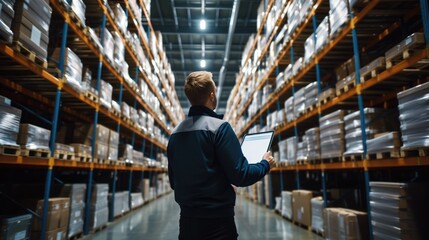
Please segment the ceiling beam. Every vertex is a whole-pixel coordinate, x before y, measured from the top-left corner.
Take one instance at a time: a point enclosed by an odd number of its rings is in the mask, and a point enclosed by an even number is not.
[[[158,26],[155,30],[157,31],[161,31],[162,35],[174,35],[178,34],[183,35],[228,35],[228,27],[222,27],[214,29],[207,29],[206,31],[202,31],[196,28],[182,27],[175,29],[175,27],[173,27],[165,25],[166,26]],[[234,35],[244,35],[248,36],[255,32],[256,31],[254,27],[240,27],[235,29]]]
[[[224,45],[212,44],[207,44],[207,41],[205,44],[205,50],[208,51],[224,51],[225,49]],[[186,44],[182,43],[182,46],[183,50],[189,50],[191,51],[196,50],[200,51],[202,49],[202,45],[200,44]],[[165,41],[164,40],[164,45],[167,49],[167,51],[169,51],[180,48],[178,44],[170,44],[169,42]],[[235,44],[234,46],[233,44],[234,51],[232,52],[238,52],[242,53],[244,49],[244,46],[242,45]]]
[[[210,3],[212,4],[205,3],[205,10],[218,10],[216,9],[223,10],[232,10],[232,4],[228,3],[227,4],[223,3],[221,4],[216,4]],[[197,10],[201,10],[201,4],[195,4],[197,3],[192,4],[188,4],[185,2],[177,2],[175,6],[178,9],[188,9]]]

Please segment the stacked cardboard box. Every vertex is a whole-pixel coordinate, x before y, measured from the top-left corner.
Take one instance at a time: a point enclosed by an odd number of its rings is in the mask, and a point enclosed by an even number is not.
[[[96,128],[95,145],[94,154],[94,158],[101,159],[108,159],[109,132],[110,130],[99,123]],[[93,125],[85,124],[76,124],[73,138],[75,143],[83,144],[91,147],[92,143]]]
[[[127,16],[125,12],[119,3],[115,4],[112,6],[114,14],[115,21],[120,30],[124,33],[128,32],[127,31],[128,21]]]
[[[354,240],[360,240],[369,239],[368,222],[367,213],[353,210],[349,209],[339,208],[324,208],[324,230],[326,239],[330,239],[335,240],[339,239]]]
[[[82,25],[83,26],[85,26],[86,19],[85,15],[86,7],[85,2],[84,4],[83,0],[72,0],[71,3],[71,10],[77,17]]]
[[[306,90],[304,86],[303,88],[299,89],[294,95],[294,114],[297,118],[303,114],[306,108],[306,100],[305,96]]]
[[[32,215],[30,214],[25,214],[27,215],[13,216],[0,216],[0,239],[5,240],[13,239],[14,240],[23,239],[21,240],[26,240],[30,239],[31,225]]]
[[[21,114],[21,110],[2,103],[0,103],[0,145],[6,145],[17,146],[17,142],[20,125]]]
[[[324,116],[320,118],[320,131],[321,153],[321,159],[330,158],[335,158],[342,157],[344,152],[345,143],[344,136],[344,120],[345,110],[338,110],[330,114]]]
[[[372,182],[370,183],[370,194],[369,192],[371,222],[373,229],[374,239],[414,239],[418,240],[427,238],[428,231],[427,227],[429,223],[427,219],[427,214],[428,188],[427,184],[417,183]]]
[[[110,31],[106,28],[104,28],[103,37],[104,38],[103,42],[103,46],[100,46],[104,49],[103,53],[112,64],[114,61],[114,56],[115,42],[113,37]],[[101,39],[102,35],[101,33],[102,29],[101,27],[100,27],[96,29],[96,34],[99,39]]]
[[[281,210],[281,215],[286,218],[291,220],[295,218],[293,218],[292,197],[292,192],[288,191],[282,191],[281,194],[281,205],[282,203]]]
[[[318,101],[318,83],[316,82],[312,82],[305,87],[305,95],[304,93],[305,99],[305,108],[307,109],[311,107],[315,107]]]
[[[398,99],[398,107],[400,114],[399,118],[401,123],[400,125],[403,145],[402,149],[406,150],[409,149],[425,147],[429,146],[429,137],[428,133],[429,125],[429,110],[428,106],[429,100],[429,82],[398,93],[397,97]]]
[[[318,127],[309,129],[305,132],[304,141],[306,141],[307,145],[308,155],[308,160],[315,160],[320,159],[320,131]]]
[[[108,158],[106,159],[113,160],[118,160],[119,138],[119,134],[116,132],[112,130],[109,130],[109,134],[108,153]]]
[[[130,209],[129,204],[130,204],[129,193],[128,191],[124,191],[120,192],[116,192],[114,196],[115,197],[114,206],[113,217],[116,217],[122,214],[129,212]],[[109,201],[109,205],[112,206],[111,201],[112,203],[113,198],[113,194],[109,193],[109,197],[108,195]]]
[[[119,148],[119,158],[121,161],[125,161],[127,163],[133,163],[133,147],[129,144],[121,144]]]
[[[79,92],[83,92],[82,83],[82,69],[83,67],[82,63],[80,59],[70,48],[66,48],[65,50],[64,63],[64,67],[63,75],[59,77],[64,79],[66,83],[72,87],[74,89]],[[61,48],[56,48],[54,52],[51,57],[51,60],[55,61],[55,63],[59,64],[60,62]]]
[[[292,197],[293,217],[293,221],[300,223],[308,227],[312,226],[311,225],[312,212],[310,211],[312,210],[311,205],[311,200],[313,196],[312,192],[311,191],[303,190],[296,190],[292,191]]]
[[[89,225],[90,229],[96,229],[103,226],[107,224],[108,220],[109,209],[108,208],[108,191],[109,187],[108,184],[94,184],[92,190],[91,199],[90,218]]]
[[[12,23],[13,39],[14,42],[19,42],[22,46],[35,53],[39,57],[46,61],[47,57],[47,51],[49,40],[49,28],[52,10],[48,1],[42,0],[16,0],[14,8],[16,14]]]
[[[68,225],[67,238],[73,237],[83,232],[84,216],[85,202],[85,198],[86,184],[65,184],[61,190],[60,197],[66,197],[70,198],[70,213]]]
[[[312,214],[311,221],[311,228],[315,231],[322,234],[323,236],[324,230],[323,212],[324,208],[324,201],[322,197],[316,197],[311,199],[311,209]]]
[[[398,44],[396,45],[385,53],[385,60],[390,64],[387,64],[387,68],[390,68],[392,59],[394,59],[398,56],[402,55],[406,50],[410,50],[418,48],[421,48],[425,46],[425,39],[424,34],[420,32],[417,32],[410,35]]]
[[[307,63],[314,58],[315,50],[315,39],[314,34],[313,32],[306,40],[304,46],[305,50],[304,57],[304,64],[308,64]]]
[[[13,9],[15,0],[3,0],[1,1],[0,2],[1,5],[0,10],[0,39],[3,39],[10,43],[12,43],[13,33],[10,27],[12,25],[12,21],[16,12]]]
[[[389,152],[391,157],[399,157],[399,150],[401,146],[400,138],[399,137],[398,132],[386,132],[377,135],[372,139],[368,139],[366,143],[367,143],[367,153],[369,154],[380,153],[384,153]]]
[[[281,140],[283,141],[279,141],[278,145],[279,149],[279,161],[282,162],[287,162],[287,141],[285,140]]]
[[[356,111],[349,114],[344,117],[345,128],[345,132],[346,150],[344,155],[363,154],[362,137],[361,120],[360,115],[360,111]],[[368,108],[364,108],[364,116],[366,127],[365,129],[366,139],[370,139],[374,137],[378,133],[383,132],[384,130],[383,118],[381,117],[383,113],[382,109]]]
[[[31,124],[20,124],[20,126],[18,138],[17,143],[23,147],[27,149],[43,149],[48,150],[49,148],[49,143],[51,131]]]
[[[46,239],[52,239],[65,240],[69,220],[70,210],[70,198],[50,198],[48,201],[48,211],[46,223]],[[41,229],[41,218],[35,218],[33,224],[32,238],[39,238]],[[41,216],[43,211],[44,200],[39,200],[37,204],[36,213]]]
[[[303,161],[307,160],[308,156],[308,153],[307,142],[304,140],[297,143],[297,147],[296,160],[299,161]]]

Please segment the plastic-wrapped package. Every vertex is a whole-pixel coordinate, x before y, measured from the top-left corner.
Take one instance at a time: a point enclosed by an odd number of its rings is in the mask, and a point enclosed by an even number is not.
[[[117,32],[112,32],[114,48],[113,53],[113,59],[115,64],[118,69],[120,69],[122,65],[125,61],[124,59],[125,57],[125,46],[119,33]]]
[[[58,151],[72,152],[73,153],[75,151],[73,146],[63,144],[59,143],[56,143],[55,146],[55,150]]]
[[[92,149],[92,147],[88,145],[83,144],[73,143],[74,144],[70,144],[74,149],[75,154],[84,155],[91,155]]]
[[[6,145],[17,146],[17,141],[20,128],[21,110],[7,105],[0,104],[0,145]]]
[[[305,133],[304,137],[304,141],[306,141],[308,157],[308,160],[313,160],[320,159],[320,131],[318,127],[314,128],[312,128],[307,130]]]
[[[83,26],[85,26],[85,22],[86,20],[85,16],[86,6],[82,0],[72,0],[71,3],[71,9],[78,18]]]
[[[290,122],[296,119],[294,108],[294,97],[292,96],[286,100],[284,106],[285,104],[286,120],[288,122]]]
[[[307,64],[312,59],[313,59],[315,52],[315,41],[314,34],[313,32],[306,40],[304,46],[305,50],[304,57],[304,64]]]
[[[100,105],[101,105],[109,109],[111,108],[112,97],[113,89],[112,85],[108,83],[103,80],[100,80],[100,86],[99,97]]]
[[[113,9],[115,16],[115,21],[120,30],[124,33],[126,33],[128,22],[127,16],[125,12],[119,3],[115,4],[114,3]]]
[[[305,1],[301,1],[300,12],[300,22],[304,21],[305,19],[308,15],[310,11],[313,6],[313,0],[303,0]]]
[[[321,51],[328,42],[329,40],[329,18],[327,15],[322,21],[318,27],[317,26],[316,33],[317,38],[316,41],[316,50],[317,52]]]
[[[286,218],[292,220],[293,215],[292,214],[292,192],[288,191],[282,191],[281,194],[281,205],[282,203],[281,210],[281,215]]]
[[[67,84],[71,86],[74,89],[79,92],[82,92],[82,70],[83,66],[81,61],[79,57],[69,48],[66,48],[65,52],[64,65],[64,75],[62,76]],[[50,59],[54,61],[58,64],[59,64],[59,60],[61,51],[61,48],[56,48],[53,53]]]
[[[118,113],[121,113],[121,106],[116,101],[112,100],[111,103],[111,109]]]
[[[312,213],[311,228],[315,231],[322,234],[323,236],[324,230],[323,212],[324,206],[324,201],[322,197],[316,197],[311,199]]]
[[[104,51],[102,51],[107,58],[113,63],[114,59],[115,43],[114,39],[112,35],[109,30],[108,31],[106,27],[104,30],[104,38],[103,47]],[[97,29],[97,33],[100,39],[101,37],[101,27],[100,27],[98,28]]]
[[[81,124],[77,123],[75,127],[73,138],[74,142],[88,145],[92,145],[93,124]],[[97,124],[96,133],[96,142],[101,144],[108,145],[109,137],[109,129],[100,124]]]
[[[147,114],[142,110],[138,110],[139,115],[138,122],[143,131],[147,131]]]
[[[349,12],[347,1],[338,1],[337,5],[329,11],[330,32],[331,37],[335,35],[345,24],[348,20]]]
[[[120,145],[119,152],[119,158],[123,161],[127,162],[128,163],[133,163],[133,148],[132,146],[128,144],[123,144],[125,145]]]
[[[320,118],[320,126],[321,158],[331,158],[342,157],[344,150],[345,145],[344,134],[344,120],[345,110],[338,110],[330,114],[324,116]]]
[[[94,155],[95,153],[94,158],[99,159],[108,159],[108,145],[103,144],[99,143],[96,143],[95,146]]]
[[[143,153],[140,151],[133,150],[133,162],[134,164],[138,164],[143,165],[144,159]]]
[[[303,58],[301,57],[298,59],[297,59],[293,65],[292,70],[293,76],[296,76],[299,72],[303,66]]]
[[[281,202],[282,198],[280,197],[275,197],[275,210],[281,213],[282,201]]]
[[[144,202],[143,197],[141,192],[137,192],[139,193],[131,193],[131,197],[130,201],[131,209],[134,209],[138,207],[143,205]]]
[[[354,72],[353,73],[344,78],[340,80],[336,83],[336,89],[337,93],[339,92],[347,86],[348,86],[354,83],[355,82],[355,78],[356,76]],[[349,88],[348,90],[350,90]]]
[[[20,124],[19,133],[17,143],[22,146],[28,149],[49,149],[49,143],[51,131],[31,124]]]
[[[429,127],[429,90],[429,83],[425,83],[399,93],[397,94],[399,103],[398,107],[400,114],[399,118],[400,120],[400,125],[403,144],[402,149],[406,150],[416,148],[429,146],[429,135],[427,134]]]
[[[0,9],[0,39],[5,39],[8,43],[12,43],[13,33],[11,29],[10,30],[10,26],[12,26],[12,21],[14,17],[15,13],[14,9],[13,8],[14,2],[12,2],[2,1]]]
[[[398,132],[388,132],[375,137],[372,139],[368,139],[367,142],[367,153],[372,154],[370,153],[385,152],[390,152],[395,150],[399,150],[401,144],[399,139]]]
[[[287,139],[286,138],[287,146],[287,160],[288,164],[290,164],[294,165],[296,161],[297,153],[297,147],[298,141],[297,137],[291,137]]]
[[[287,162],[287,140],[283,140],[278,142],[279,152],[279,156],[280,162]]]
[[[292,1],[292,2],[287,12],[288,25],[288,34],[286,35],[290,35],[295,32],[295,31],[299,24],[300,17],[300,13],[299,2],[297,1]]]
[[[147,126],[149,133],[153,132],[154,126],[154,117],[152,115],[148,114],[147,117]]]
[[[307,160],[308,154],[307,143],[306,141],[302,141],[297,144],[297,151],[296,160]]]
[[[100,39],[99,29],[94,30],[93,28],[89,27],[88,26],[89,32],[89,36],[93,41],[91,42],[95,43],[95,46],[102,52],[104,48],[103,47],[101,44]],[[113,58],[114,57],[110,58],[113,59]],[[105,45],[106,47],[106,42]],[[110,44],[109,42],[108,44]]]
[[[306,108],[305,102],[306,104],[305,94],[306,90],[304,87],[299,90],[295,92],[294,97],[294,113],[295,117],[299,117],[302,113],[303,114]]]
[[[130,115],[130,107],[126,102],[122,102],[121,104],[121,108],[122,116],[128,118],[128,120],[131,116]]]
[[[285,68],[284,75],[284,80],[287,84],[289,81],[293,76],[293,66],[294,65],[290,64]]]
[[[134,14],[135,18],[135,19],[137,22],[141,22],[142,20],[142,9],[140,7],[140,1],[138,4],[136,0],[129,0],[128,2]]]
[[[318,86],[317,82],[314,82],[309,84],[305,87],[304,99],[305,97],[305,108],[308,108],[312,106],[315,107],[318,101]]]
[[[130,117],[131,121],[137,124],[138,122],[139,116],[138,112],[135,108],[131,107],[130,108]]]
[[[284,82],[285,84],[284,77],[284,72],[281,72],[277,75],[276,80],[276,88],[279,88]]]

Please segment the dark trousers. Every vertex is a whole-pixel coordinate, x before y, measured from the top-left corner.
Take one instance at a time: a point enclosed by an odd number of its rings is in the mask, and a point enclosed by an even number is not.
[[[234,217],[208,219],[184,217],[180,216],[180,227],[179,240],[236,240],[238,237],[238,235],[234,219]]]

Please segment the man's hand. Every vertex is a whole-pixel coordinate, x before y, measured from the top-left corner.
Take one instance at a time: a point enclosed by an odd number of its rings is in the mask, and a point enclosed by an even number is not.
[[[270,166],[270,169],[274,167],[276,163],[275,162],[273,157],[271,151],[269,151],[265,153],[263,157],[264,160],[267,160]]]

